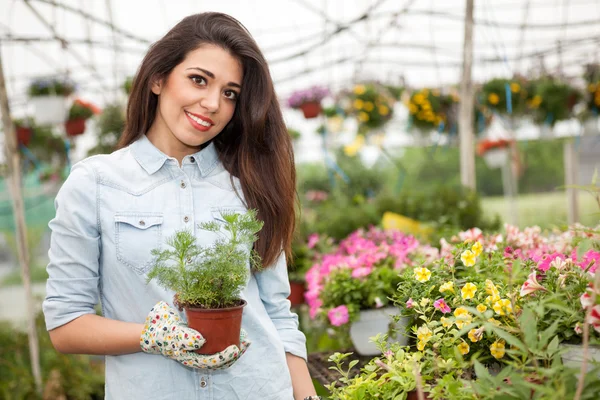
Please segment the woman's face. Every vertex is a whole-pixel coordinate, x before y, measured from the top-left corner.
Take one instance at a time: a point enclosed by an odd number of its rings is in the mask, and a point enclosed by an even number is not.
[[[227,51],[215,45],[205,44],[189,53],[183,61],[172,70],[166,80],[155,82],[151,90],[159,97],[155,119],[147,134],[148,138],[161,150],[168,155],[181,159],[186,155],[196,153],[199,147],[219,134],[232,118],[241,89],[243,71],[241,63]]]

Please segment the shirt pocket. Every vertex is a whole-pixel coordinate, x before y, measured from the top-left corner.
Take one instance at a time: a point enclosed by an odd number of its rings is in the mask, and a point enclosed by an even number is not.
[[[150,250],[161,247],[163,216],[161,213],[117,213],[115,216],[115,234],[116,254],[119,261],[139,274],[145,274],[151,267],[154,259]]]

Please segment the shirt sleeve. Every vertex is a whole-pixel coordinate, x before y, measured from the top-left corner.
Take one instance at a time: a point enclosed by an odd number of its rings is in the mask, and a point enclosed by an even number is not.
[[[258,284],[260,296],[268,314],[273,322],[283,343],[285,351],[299,357],[307,360],[306,340],[305,336],[298,328],[298,316],[290,310],[291,303],[288,299],[290,292],[290,287],[287,270],[286,255],[282,253],[274,266],[268,268],[254,274]]]
[[[47,270],[49,277],[46,284],[46,297],[42,304],[47,330],[55,329],[85,314],[95,314],[94,308],[98,301],[100,238],[99,220],[97,210],[97,186],[95,174],[91,166],[83,161],[73,167],[69,176],[57,194],[55,201],[56,215],[49,223],[51,238]]]

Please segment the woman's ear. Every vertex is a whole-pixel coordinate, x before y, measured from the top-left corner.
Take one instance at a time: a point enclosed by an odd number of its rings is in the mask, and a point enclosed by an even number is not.
[[[157,78],[153,80],[153,83],[151,89],[154,94],[159,95],[160,95],[162,88],[163,84],[162,79],[158,78]]]

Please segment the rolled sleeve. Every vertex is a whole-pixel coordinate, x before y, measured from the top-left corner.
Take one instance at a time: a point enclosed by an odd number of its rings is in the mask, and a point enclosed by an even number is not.
[[[46,285],[46,297],[42,306],[48,331],[63,325],[85,314],[95,314],[94,308],[98,302],[100,235],[97,208],[97,186],[95,174],[91,166],[82,161],[74,166],[69,176],[59,191],[55,200],[56,216],[48,223],[51,230],[51,240],[49,252],[49,263],[47,267],[49,278]]]
[[[290,292],[290,287],[287,270],[285,254],[282,254],[278,259],[275,266],[263,270],[255,274],[259,289],[261,299],[269,316],[273,322],[283,343],[286,352],[307,360],[306,339],[304,334],[299,329],[298,316],[290,310],[291,303],[288,299]]]

